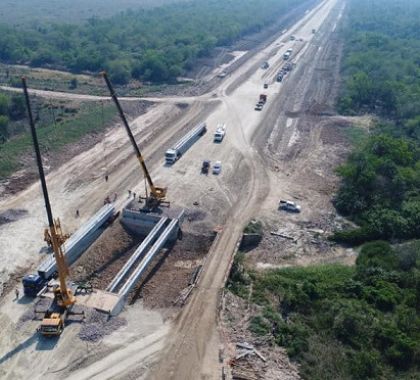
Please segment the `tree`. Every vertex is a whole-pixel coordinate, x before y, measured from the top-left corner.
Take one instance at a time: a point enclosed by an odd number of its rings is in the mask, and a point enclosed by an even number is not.
[[[7,117],[8,116],[0,115],[0,135],[4,137],[7,137],[8,135],[8,125],[9,121]]]
[[[9,98],[7,95],[1,94],[0,95],[0,115],[6,115],[8,114],[9,104]]]
[[[25,102],[22,96],[16,95],[11,98],[11,100],[8,112],[11,119],[14,120],[18,120],[24,118],[26,115],[26,111]]]
[[[128,61],[120,60],[116,60],[111,62],[107,65],[110,77],[111,80],[116,84],[124,85],[127,84],[131,77],[131,69],[130,64]]]
[[[77,78],[72,78],[70,81],[69,85],[69,89],[76,89],[78,86],[78,82]]]
[[[358,270],[364,270],[370,267],[377,267],[382,268],[387,270],[391,270],[399,265],[397,263],[397,258],[390,244],[384,241],[375,241],[364,244],[358,257],[357,258],[356,263]]]

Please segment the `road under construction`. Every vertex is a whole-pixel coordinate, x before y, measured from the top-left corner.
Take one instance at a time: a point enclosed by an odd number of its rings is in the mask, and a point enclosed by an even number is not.
[[[137,100],[118,98],[108,83],[111,95],[120,113],[123,127],[110,130],[100,144],[76,157],[46,177],[53,210],[71,231],[84,230],[92,217],[102,208],[105,196],[119,195],[112,200],[112,221],[102,228],[72,260],[70,271],[71,279],[87,279],[93,282],[93,291],[75,293],[80,306],[106,313],[126,320],[99,341],[93,340],[85,344],[80,338],[80,324],[94,328],[96,315],[86,314],[86,320],[68,325],[57,340],[41,340],[34,331],[39,322],[32,319],[28,310],[34,301],[12,302],[12,292],[1,299],[0,320],[3,326],[0,349],[0,376],[6,379],[34,378],[99,379],[152,378],[157,379],[219,379],[228,367],[228,346],[218,326],[220,296],[245,225],[256,215],[263,214],[267,220],[276,221],[278,200],[298,193],[303,213],[290,217],[290,224],[312,219],[309,203],[329,211],[329,199],[313,184],[307,190],[301,181],[308,179],[311,166],[326,158],[320,132],[309,130],[304,137],[299,127],[300,118],[310,113],[306,105],[331,107],[335,83],[328,78],[318,76],[317,68],[330,63],[335,45],[330,42],[343,12],[344,2],[339,0],[324,0],[305,11],[297,22],[278,32],[276,38],[261,46],[238,65],[221,78],[210,92],[196,97],[159,98],[147,113],[129,122],[124,115],[124,102]],[[35,184],[24,191],[0,202],[1,209],[25,208],[30,216],[1,227],[1,240],[19,257],[10,263],[5,259],[5,266],[10,273],[31,261],[33,270],[40,264],[33,257],[34,247],[44,247],[41,234],[45,219],[39,185]],[[164,153],[198,124],[205,121],[208,130],[171,167],[164,163]],[[111,167],[105,193],[100,153],[105,145],[108,152],[107,160]],[[204,160],[223,163],[218,175],[199,173]],[[227,133],[221,143],[213,143],[213,135],[220,123],[227,125]],[[268,97],[263,109],[255,112],[255,104],[262,92]],[[30,93],[45,97],[55,95],[28,89]],[[157,294],[167,288],[166,299],[162,301]],[[288,61],[283,60],[287,49],[294,51]],[[280,71],[285,73],[281,83],[275,81]],[[220,346],[225,347],[226,354],[220,359]],[[289,61],[293,70],[281,70]],[[81,210],[79,218],[74,217],[75,210]],[[314,125],[325,121],[314,118]],[[59,94],[72,98],[77,94]],[[320,80],[314,90],[314,79]],[[326,184],[327,178],[316,178]],[[147,308],[148,302],[153,303],[151,310]]]

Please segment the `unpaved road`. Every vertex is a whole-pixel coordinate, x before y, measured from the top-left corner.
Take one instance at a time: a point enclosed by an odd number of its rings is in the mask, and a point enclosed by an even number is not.
[[[26,305],[17,305],[19,313],[12,312],[10,295],[1,301],[0,318],[4,328],[1,333],[0,360],[0,376],[9,379],[27,378],[33,371],[26,363],[36,362],[36,373],[43,378],[86,378],[85,373],[92,378],[126,378],[135,375],[135,379],[146,375],[160,348],[165,347],[160,363],[149,375],[156,379],[215,379],[220,377],[217,353],[219,345],[216,320],[218,298],[234,247],[245,224],[257,211],[270,191],[272,176],[263,157],[261,147],[253,144],[256,131],[266,131],[268,136],[273,127],[269,119],[282,107],[278,102],[283,93],[283,84],[272,84],[266,91],[270,100],[261,113],[252,110],[268,73],[258,67],[263,61],[268,60],[271,67],[280,67],[283,53],[290,47],[300,49],[300,55],[295,59],[298,65],[314,37],[311,29],[319,29],[338,0],[328,0],[309,13],[283,36],[257,54],[226,78],[213,93],[194,99],[174,98],[153,107],[148,113],[133,121],[133,129],[141,144],[156,183],[169,187],[169,198],[178,206],[192,208],[194,202],[198,201],[201,209],[206,211],[209,225],[222,224],[225,228],[213,245],[197,290],[176,321],[164,343],[165,330],[157,337],[160,342],[149,353],[147,334],[120,340],[120,346],[111,346],[109,340],[94,347],[85,347],[75,336],[76,327],[66,330],[55,349],[50,351],[33,348],[33,338],[26,343],[35,323],[28,324],[22,331],[16,332],[14,318],[22,314]],[[61,217],[63,225],[72,231],[101,205],[105,195],[117,193],[121,202],[125,199],[127,189],[143,188],[137,162],[133,156],[123,128],[111,130],[100,144],[78,156],[47,177],[55,214]],[[35,256],[42,246],[41,233],[45,218],[38,183],[23,192],[0,203],[0,209],[26,209],[29,216],[0,227],[0,245],[10,247],[6,255],[2,254],[6,270],[4,275],[29,262],[36,263],[39,259]],[[197,122],[206,119],[210,132],[201,139],[171,168],[162,165],[163,153],[177,137]],[[201,161],[206,158],[223,161],[222,175],[205,177],[199,174]],[[227,135],[222,144],[213,144],[211,135],[220,121],[226,122],[228,127]],[[124,352],[134,357],[127,362],[123,361],[117,350],[123,347]],[[110,182],[104,183],[105,162],[110,175]],[[184,101],[190,105],[183,110],[175,104]],[[75,209],[81,210],[81,220],[74,219]],[[304,41],[289,41],[291,33]],[[163,321],[159,326],[150,330],[150,335],[164,326]],[[292,74],[287,80],[290,86],[295,77]],[[112,336],[117,339],[118,331]],[[270,76],[276,73],[271,69]]]
[[[250,113],[268,73],[259,68],[244,82],[236,88],[234,79],[219,91],[223,104],[216,116],[217,109],[210,117],[210,121],[225,120],[228,126],[227,139],[234,135],[235,139],[231,148],[235,150],[235,156],[241,156],[241,164],[246,166],[246,170],[239,170],[239,165],[233,167],[237,175],[243,175],[242,187],[235,187],[236,194],[230,193],[231,210],[226,219],[223,231],[211,249],[204,273],[192,298],[179,317],[177,321],[166,351],[151,378],[156,379],[218,379],[222,375],[218,359],[219,340],[217,330],[217,314],[220,291],[224,284],[225,275],[231,261],[235,246],[246,223],[257,213],[272,187],[277,188],[278,184],[270,185],[270,175],[259,151],[266,144],[256,139],[257,145],[251,144],[257,130],[257,135],[270,135],[274,125],[270,123],[270,118],[278,118],[279,113],[276,107],[281,104],[278,100],[284,94],[282,85],[272,84],[266,92],[270,100],[260,115],[258,112]],[[261,52],[261,57],[268,61],[271,67],[281,66],[283,52],[293,45],[294,51],[298,45],[300,53],[294,61],[299,65],[302,57],[306,58],[305,64],[310,64],[313,47],[309,41],[313,38],[312,29],[319,29],[337,2],[331,1],[324,4],[307,20],[291,32],[304,40],[292,43],[285,37],[276,42],[265,51]],[[214,153],[207,150],[198,157],[205,158],[204,154],[219,158],[221,154],[216,147]],[[181,165],[184,171],[193,171],[198,169]],[[222,162],[229,161],[229,156],[222,156]],[[201,147],[197,144],[191,149],[198,151]],[[290,89],[294,77],[288,78]],[[306,49],[309,54],[305,57]]]

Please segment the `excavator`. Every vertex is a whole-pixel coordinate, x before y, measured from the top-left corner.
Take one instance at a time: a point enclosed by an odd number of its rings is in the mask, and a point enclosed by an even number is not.
[[[69,269],[65,260],[62,245],[66,238],[62,231],[59,219],[54,219],[53,216],[41,157],[37,135],[33,118],[27,86],[25,78],[22,78],[22,85],[28,113],[30,127],[36,158],[43,194],[45,205],[49,226],[49,235],[54,256],[57,264],[59,284],[53,287],[53,293],[54,299],[50,308],[45,313],[38,331],[45,336],[59,336],[63,330],[66,317],[71,308],[76,303],[76,298],[67,283],[67,278],[69,273]]]
[[[145,200],[145,207],[142,211],[152,211],[156,209],[160,206],[169,206],[169,202],[166,200],[167,188],[159,187],[155,186],[149,173],[142,155],[138,146],[135,140],[124,113],[120,104],[116,94],[106,72],[102,72],[103,77],[109,90],[111,96],[118,110],[119,114],[130,140],[144,175],[147,181],[150,190],[150,194],[146,193],[146,197],[141,198]]]

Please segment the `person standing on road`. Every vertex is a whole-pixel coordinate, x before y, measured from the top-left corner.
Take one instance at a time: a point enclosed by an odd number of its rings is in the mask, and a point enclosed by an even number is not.
[[[15,300],[18,300],[19,298],[19,290],[17,287],[15,290]]]

